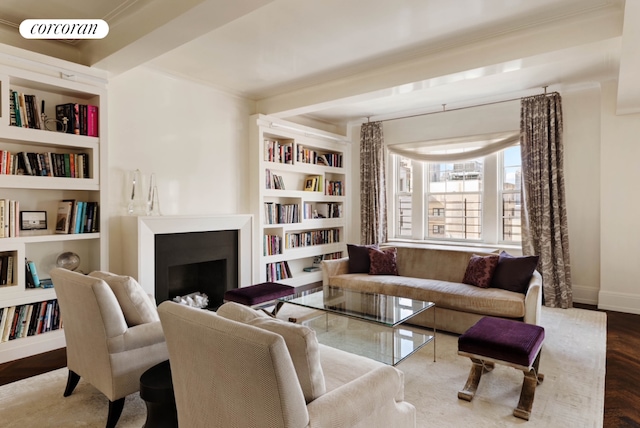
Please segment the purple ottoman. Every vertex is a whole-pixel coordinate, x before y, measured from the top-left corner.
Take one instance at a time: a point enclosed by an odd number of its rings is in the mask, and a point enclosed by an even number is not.
[[[545,337],[544,328],[539,326],[500,318],[484,317],[458,338],[458,354],[470,358],[473,364],[466,384],[463,390],[458,392],[458,398],[468,401],[473,399],[481,377],[483,373],[491,371],[496,363],[513,367],[524,372],[524,378],[518,406],[514,410],[513,415],[529,421],[536,387],[545,377],[538,372],[541,348]]]
[[[294,294],[294,287],[272,282],[267,282],[258,284],[234,289],[226,291],[223,297],[225,301],[231,301],[252,307],[261,306],[266,303],[271,302],[279,298]],[[282,305],[282,302],[278,302],[271,315],[275,315]]]

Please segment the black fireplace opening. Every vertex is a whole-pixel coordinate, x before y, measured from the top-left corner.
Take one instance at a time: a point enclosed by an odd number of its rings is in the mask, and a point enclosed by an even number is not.
[[[238,230],[226,230],[224,231],[214,231],[160,234],[155,234],[155,296],[158,304],[166,300],[172,300],[178,296],[184,296],[196,292],[205,293],[209,299],[208,308],[215,309],[222,304],[225,291],[238,287]]]

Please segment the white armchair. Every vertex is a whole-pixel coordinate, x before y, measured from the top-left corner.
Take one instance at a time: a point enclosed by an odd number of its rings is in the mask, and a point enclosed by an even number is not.
[[[141,373],[154,365],[168,359],[168,353],[161,325],[155,305],[132,278],[97,272],[86,275],[59,268],[50,271],[60,308],[67,348],[67,365],[69,373],[64,396],[70,396],[81,377],[90,383],[109,399],[109,409],[106,427],[115,427],[122,411],[126,395],[139,391]],[[123,311],[123,303],[127,310],[127,317]]]
[[[166,301],[158,307],[169,350],[179,425],[187,427],[262,428],[346,427],[353,428],[398,427],[415,427],[415,407],[404,401],[404,373],[390,366],[318,344],[313,331],[307,327],[260,316],[258,311],[228,302],[217,313],[193,308]],[[229,308],[243,310],[245,314],[229,317]],[[249,310],[257,314],[248,317]],[[295,330],[293,336],[285,330]]]

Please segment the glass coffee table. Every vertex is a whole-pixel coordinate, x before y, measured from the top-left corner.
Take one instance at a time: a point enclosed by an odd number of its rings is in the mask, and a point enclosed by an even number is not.
[[[436,359],[435,328],[435,303],[401,297],[372,293],[366,293],[353,290],[329,286],[280,298],[279,301],[321,311],[312,313],[310,317],[305,317],[301,322],[315,330],[319,343],[371,358],[378,361],[394,366],[432,341],[434,348],[434,363]],[[411,318],[429,309],[433,312],[433,327],[431,331],[406,325]]]

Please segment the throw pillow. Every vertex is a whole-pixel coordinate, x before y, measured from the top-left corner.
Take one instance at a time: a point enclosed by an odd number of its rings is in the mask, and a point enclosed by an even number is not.
[[[470,258],[462,283],[472,285],[482,288],[487,288],[490,286],[493,275],[499,260],[499,255],[482,256],[474,255]]]
[[[502,250],[499,258],[499,262],[494,273],[491,285],[493,287],[526,294],[531,277],[539,262],[539,256],[531,256],[515,257]]]
[[[371,248],[368,249],[369,252],[370,262],[369,274],[374,275],[398,275],[397,264],[397,249],[394,247],[385,249]]]
[[[349,259],[349,273],[369,273],[370,265],[370,257],[368,252],[369,248],[378,248],[378,244],[366,245],[361,245],[347,244],[347,248]]]
[[[247,306],[234,302],[226,302],[218,308],[216,312],[219,316],[235,321],[243,323],[248,323],[252,320],[258,318],[270,318],[267,314],[262,311],[259,311]]]
[[[159,317],[156,306],[150,297],[146,293],[140,284],[133,278],[129,276],[119,275],[108,272],[100,271],[89,272],[89,276],[101,279],[107,283],[114,293],[122,310],[124,316],[128,326],[133,326],[150,322],[159,321]]]
[[[295,368],[297,376],[307,403],[308,403],[325,394],[326,390],[325,380],[321,364],[319,347],[315,332],[309,327],[302,325],[269,318],[255,318],[247,324],[267,330],[280,335],[284,338],[288,350]]]

